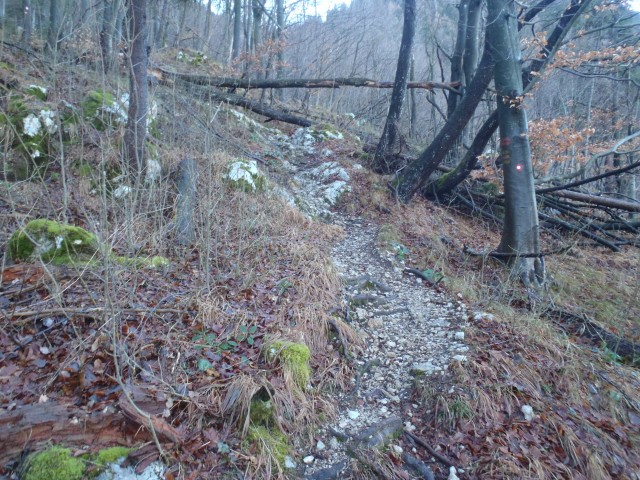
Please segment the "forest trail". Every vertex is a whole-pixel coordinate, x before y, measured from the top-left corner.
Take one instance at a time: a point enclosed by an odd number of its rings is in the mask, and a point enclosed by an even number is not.
[[[341,277],[343,286],[343,306],[347,312],[347,320],[364,338],[363,352],[355,360],[355,377],[352,381],[352,390],[337,395],[338,414],[335,420],[322,428],[305,459],[305,478],[320,480],[335,478],[349,478],[349,458],[353,456],[352,449],[358,446],[378,446],[380,442],[388,441],[400,428],[413,429],[412,417],[418,406],[411,397],[415,381],[438,382],[438,377],[445,377],[451,362],[466,361],[463,330],[467,316],[466,307],[462,302],[452,300],[415,276],[405,272],[401,261],[393,254],[385,251],[378,246],[379,226],[363,219],[336,214],[333,221],[344,228],[346,237],[333,248],[332,257]],[[390,445],[398,455],[401,451],[392,441]]]

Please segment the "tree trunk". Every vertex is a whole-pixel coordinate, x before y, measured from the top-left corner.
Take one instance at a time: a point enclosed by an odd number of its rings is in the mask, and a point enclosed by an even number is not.
[[[23,17],[22,21],[23,31],[21,39],[21,46],[24,48],[30,48],[30,44],[32,32],[33,17],[32,4],[31,0],[23,0],[22,5],[22,9]]]
[[[145,168],[145,146],[147,103],[147,66],[148,62],[146,44],[146,0],[129,0],[127,14],[129,38],[129,62],[130,90],[128,118],[124,139],[125,152],[132,174],[141,175]]]
[[[284,6],[284,0],[276,0],[276,29],[277,51],[276,79],[283,79],[285,75],[284,68],[285,57],[284,56],[284,29],[285,25]],[[282,102],[284,98],[284,92],[281,90],[277,90],[277,98]]]
[[[210,37],[211,16],[212,14],[211,10],[212,4],[212,0],[208,0],[206,9],[206,14],[204,32],[204,37],[202,43],[201,50],[205,51],[204,50],[208,48]]]
[[[176,242],[180,245],[189,245],[195,240],[195,234],[193,215],[195,205],[197,186],[197,180],[198,174],[196,161],[192,159],[184,159],[178,164],[177,185],[178,195],[176,205]]]
[[[497,95],[501,156],[503,165],[505,200],[505,211],[502,236],[498,252],[512,254],[536,254],[540,252],[539,239],[539,225],[527,121],[524,105],[520,47],[514,4],[511,0],[488,0],[488,19],[487,36],[495,63],[495,84]],[[544,265],[540,257],[509,257],[511,263],[515,265],[525,285],[538,285],[544,281]]]
[[[373,166],[374,170],[381,173],[392,173],[400,167],[398,161],[390,153],[397,143],[398,138],[398,126],[406,93],[409,70],[411,62],[411,53],[415,31],[416,5],[415,0],[404,0],[404,20],[403,31],[395,79],[388,113],[384,129],[376,150]]]
[[[174,72],[156,67],[151,70],[163,80],[167,81],[175,79],[194,84],[214,87],[252,89],[285,88],[339,88],[343,86],[377,88],[394,88],[394,82],[383,82],[365,78],[332,78],[310,79],[268,79],[262,80],[227,77],[214,77],[206,75],[197,75]],[[439,89],[454,90],[459,84],[454,84],[435,82],[408,82],[405,88],[414,89],[424,89],[428,90]]]
[[[60,7],[59,0],[50,0],[49,9],[49,23],[47,33],[47,48],[51,53],[55,53],[57,49],[59,37],[60,21]]]
[[[465,34],[465,43],[462,61],[462,68],[464,75],[464,85],[469,85],[473,77],[477,65],[479,50],[480,21],[482,5],[482,0],[469,0],[467,19]]]
[[[240,56],[241,47],[242,17],[242,0],[233,0],[234,21],[233,28],[232,55],[232,60]]]
[[[465,45],[467,26],[469,0],[463,0],[458,4],[459,16],[456,40],[453,54],[451,58],[451,65],[450,82],[461,82],[461,91],[463,94],[465,85],[463,74],[463,57]],[[447,117],[449,118],[454,112],[461,97],[458,95],[450,94],[447,100]]]
[[[113,24],[113,0],[104,0],[103,5],[103,10],[102,27],[99,38],[101,48],[103,72],[106,73],[110,70],[112,62],[113,50],[113,32],[112,28]]]
[[[262,16],[262,6],[259,0],[252,0],[252,11],[253,15],[252,32],[252,36],[251,49],[252,53],[257,54],[257,49],[261,42]]]

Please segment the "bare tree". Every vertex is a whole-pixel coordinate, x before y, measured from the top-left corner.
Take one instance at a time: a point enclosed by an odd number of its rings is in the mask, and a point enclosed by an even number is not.
[[[144,170],[147,104],[147,69],[148,59],[146,39],[146,0],[128,0],[127,18],[129,39],[129,63],[130,89],[128,117],[124,139],[125,153],[132,172],[139,175]]]
[[[409,71],[411,64],[411,55],[415,31],[416,5],[415,0],[404,0],[404,20],[403,31],[394,84],[388,114],[382,135],[377,146],[373,166],[374,170],[385,173],[394,172],[399,166],[397,156],[389,155],[391,149],[395,147],[398,139],[398,126],[406,93]]]
[[[242,0],[233,0],[233,12],[234,18],[233,29],[232,52],[232,59],[236,59],[240,55],[241,47],[242,19]]]

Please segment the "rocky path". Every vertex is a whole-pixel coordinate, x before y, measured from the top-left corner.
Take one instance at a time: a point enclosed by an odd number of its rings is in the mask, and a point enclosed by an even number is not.
[[[452,361],[466,361],[463,329],[466,316],[465,306],[436,291],[418,278],[403,271],[402,265],[392,254],[380,250],[377,245],[378,227],[361,219],[336,215],[333,220],[345,228],[345,239],[334,248],[332,255],[343,281],[345,306],[349,314],[348,320],[364,337],[365,346],[363,354],[356,360],[357,372],[352,391],[343,393],[337,398],[339,414],[335,422],[324,427],[308,455],[304,459],[304,478],[319,480],[349,478],[349,450],[355,444],[377,446],[388,431],[413,430],[412,416],[418,405],[412,404],[410,398],[416,373],[421,377],[418,381],[433,381],[435,375],[445,375]],[[401,454],[400,446],[391,444],[391,448]]]

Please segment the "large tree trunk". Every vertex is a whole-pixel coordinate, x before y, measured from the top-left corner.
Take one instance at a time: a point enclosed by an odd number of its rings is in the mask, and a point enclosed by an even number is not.
[[[396,171],[399,166],[398,161],[390,153],[397,143],[398,131],[398,126],[406,93],[409,70],[411,62],[411,54],[414,36],[415,36],[416,8],[415,0],[404,0],[404,23],[396,73],[388,114],[382,135],[377,146],[374,160],[373,169],[381,173],[388,173]]]
[[[144,169],[147,103],[147,66],[148,62],[146,44],[146,0],[129,0],[128,9],[129,53],[130,92],[128,118],[124,139],[125,153],[132,172],[136,174],[142,174]]]
[[[505,211],[502,236],[498,251],[515,255],[509,258],[510,263],[514,264],[526,285],[532,284],[537,285],[544,280],[544,265],[541,258],[531,257],[520,257],[519,254],[536,254],[540,252],[538,216],[526,114],[524,107],[520,46],[514,4],[511,0],[488,0],[488,19],[487,36],[495,62],[495,86],[497,91],[498,113],[500,135],[501,157],[503,165],[505,202]]]

